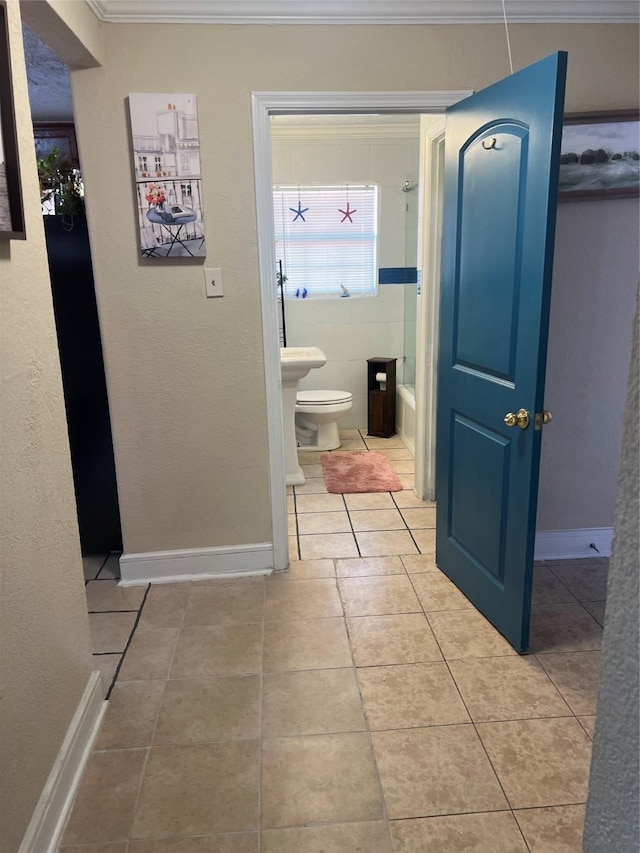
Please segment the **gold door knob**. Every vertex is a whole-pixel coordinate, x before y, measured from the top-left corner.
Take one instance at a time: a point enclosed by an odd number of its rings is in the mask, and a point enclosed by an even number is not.
[[[542,420],[543,424],[548,424],[552,419],[552,415],[549,411],[545,410],[544,412],[543,410],[543,415]]]
[[[529,412],[523,408],[520,408],[517,413],[507,413],[504,418],[504,423],[509,427],[517,426],[524,430],[529,426]]]

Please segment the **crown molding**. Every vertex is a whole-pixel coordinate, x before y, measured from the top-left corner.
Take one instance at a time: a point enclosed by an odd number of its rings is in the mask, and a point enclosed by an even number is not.
[[[85,0],[101,21],[115,23],[150,23],[279,24],[487,24],[503,22],[502,3],[498,0]],[[509,23],[637,23],[640,19],[638,0],[507,0],[506,6]]]
[[[398,124],[351,124],[314,126],[286,125],[271,125],[271,134],[273,142],[304,141],[349,140],[419,140],[419,124]]]

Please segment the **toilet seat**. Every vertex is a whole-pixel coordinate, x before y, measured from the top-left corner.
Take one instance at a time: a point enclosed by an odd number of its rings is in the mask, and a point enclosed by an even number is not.
[[[350,392],[335,390],[308,390],[304,391],[298,391],[296,398],[297,406],[327,406],[348,403],[352,402],[352,395]]]

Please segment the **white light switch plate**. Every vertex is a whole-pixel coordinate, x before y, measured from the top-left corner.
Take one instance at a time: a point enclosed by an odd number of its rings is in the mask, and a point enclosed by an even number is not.
[[[205,292],[207,297],[223,297],[223,286],[221,270],[220,268],[204,268]]]

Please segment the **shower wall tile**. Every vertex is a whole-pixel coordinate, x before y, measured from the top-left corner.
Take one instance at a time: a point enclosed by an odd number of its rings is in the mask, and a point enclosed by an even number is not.
[[[370,163],[370,145],[353,142],[341,144],[331,144],[331,183],[365,183],[372,180],[372,175]]]
[[[325,180],[324,176],[331,176],[331,144],[321,144],[305,142],[298,142],[290,147],[291,183],[307,184],[320,183]]]
[[[372,173],[380,184],[384,186],[397,186],[399,173],[407,175],[409,161],[408,150],[409,146],[405,143],[372,144],[370,150],[370,162]],[[404,176],[399,186],[403,188]]]
[[[347,325],[358,321],[357,309],[351,307],[355,304],[348,298],[335,298],[337,299],[315,300],[311,301],[313,315],[313,322],[317,324],[330,323],[336,325]],[[358,302],[361,300],[353,300]]]

